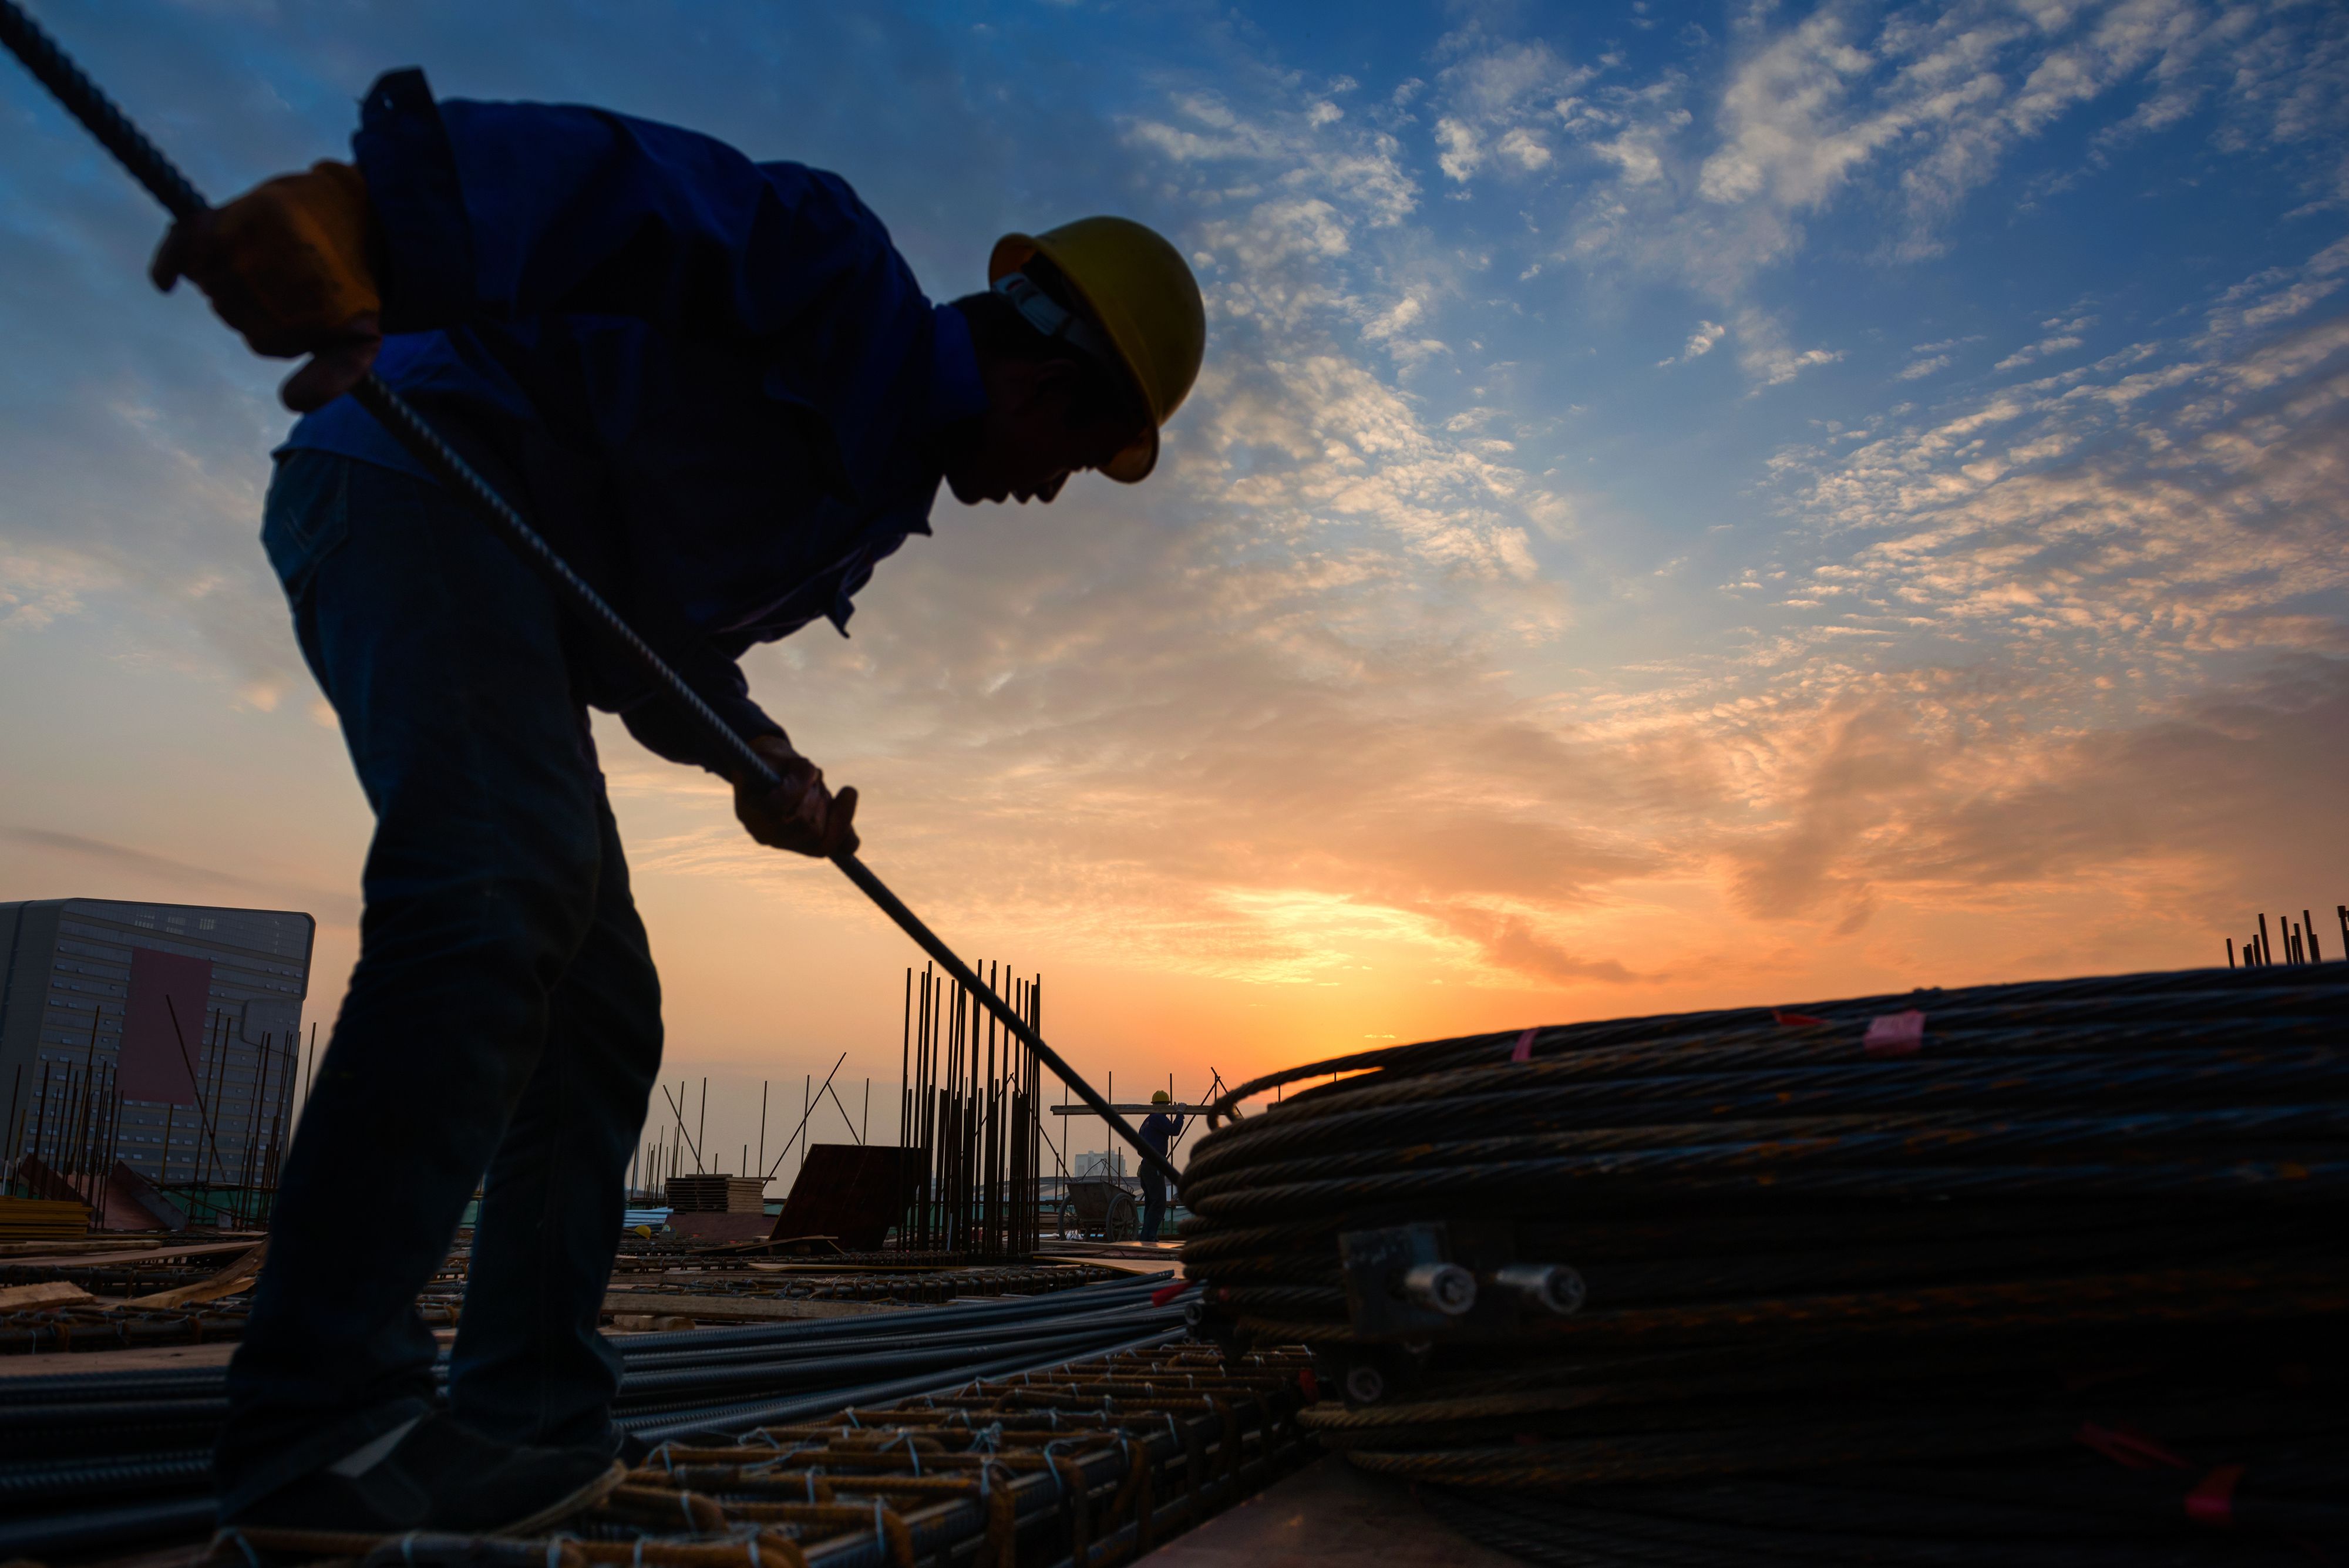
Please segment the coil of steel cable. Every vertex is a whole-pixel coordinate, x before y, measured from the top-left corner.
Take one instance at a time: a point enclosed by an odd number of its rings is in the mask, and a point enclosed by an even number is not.
[[[1415,1044],[1319,1063],[1240,1085],[1219,1104],[1183,1179],[1185,1270],[1204,1283],[1200,1323],[1229,1342],[1312,1344],[1328,1394],[1303,1419],[1362,1469],[1425,1484],[1447,1518],[1500,1550],[1554,1563],[2281,1563],[2349,1538],[2349,965],[2168,973],[1956,990],[1511,1032]],[[1234,1107],[1278,1086],[1336,1075],[1242,1119]]]

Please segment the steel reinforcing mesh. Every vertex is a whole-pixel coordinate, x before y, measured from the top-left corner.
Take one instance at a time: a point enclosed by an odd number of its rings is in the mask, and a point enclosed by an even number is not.
[[[1361,1468],[1417,1483],[1461,1527],[1523,1557],[1573,1564],[1808,1563],[2282,1563],[2349,1544],[2349,964],[2154,974],[1953,990],[1494,1033],[1405,1046],[1292,1070],[1236,1089],[1185,1174],[1184,1259],[1213,1329],[1240,1342],[1313,1344],[1328,1398],[1301,1418]],[[1572,1267],[1586,1292],[1571,1314],[1528,1308],[1480,1334],[1358,1331],[1340,1236],[1430,1224],[1494,1261]],[[1342,1075],[1236,1121],[1226,1108],[1274,1086]]]

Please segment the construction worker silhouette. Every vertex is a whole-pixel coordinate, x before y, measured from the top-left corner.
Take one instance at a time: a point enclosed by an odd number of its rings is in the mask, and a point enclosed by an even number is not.
[[[1201,366],[1205,311],[1182,255],[1140,223],[1097,216],[995,244],[986,290],[941,306],[926,297],[881,223],[838,176],[790,162],[759,162],[704,136],[588,108],[436,99],[419,71],[386,75],[366,96],[351,163],[319,163],[174,227],[154,261],[159,286],[189,276],[259,353],[310,358],[284,388],[304,417],[278,452],[262,532],[307,662],[338,716],[378,826],[365,869],[360,957],[286,1167],[255,1308],[230,1370],[231,1410],[216,1458],[224,1522],[357,1532],[523,1532],[608,1492],[629,1449],[608,1415],[620,1368],[596,1325],[622,1218],[622,1179],[661,1055],[660,994],[586,718],[601,708],[661,756],[726,774],[731,766],[625,667],[566,626],[549,590],[345,393],[370,366],[419,409],[783,776],[771,791],[736,780],[736,814],[760,843],[815,856],[854,846],[855,791],[835,790],[750,698],[739,657],[821,619],[845,632],[856,592],[926,520],[941,481],[963,502],[1049,501],[1081,469],[1139,482]],[[484,1190],[444,1414],[435,1412],[434,1340],[413,1309],[478,1182]]]
[[[1157,1241],[1165,1213],[1167,1196],[1164,1179],[1155,1167],[1145,1162],[1140,1173],[1145,1203],[1140,1239],[1152,1243]],[[1169,1112],[1154,1111],[1138,1128],[1143,1140],[1162,1157],[1167,1153],[1170,1139],[1180,1134],[1185,1118]],[[1154,1092],[1151,1099],[1154,1106],[1171,1104],[1171,1096],[1164,1090]]]

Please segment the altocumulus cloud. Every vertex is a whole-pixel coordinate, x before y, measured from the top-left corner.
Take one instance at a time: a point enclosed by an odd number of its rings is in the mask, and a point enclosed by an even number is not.
[[[1794,950],[1971,909],[1998,922],[1968,956],[1979,973],[2164,957],[2121,929],[2151,911],[2251,891],[2342,844],[2316,807],[2342,770],[2344,378],[2342,16],[2323,6],[2242,14],[2142,0],[2126,5],[1742,8],[1640,48],[1522,16],[1397,18],[1413,46],[1384,74],[1206,8],[965,26],[874,7],[845,15],[677,8],[521,21],[449,8],[222,19],[209,10],[59,11],[103,71],[203,156],[214,187],[332,149],[375,67],[422,59],[445,91],[604,101],[843,170],[890,223],[935,294],[969,287],[994,232],[1109,207],[1159,223],[1195,258],[1209,304],[1213,357],[1156,481],[1132,493],[1082,481],[1054,508],[940,514],[874,581],[847,641],[813,632],[750,659],[756,686],[837,777],[858,782],[907,893],[957,928],[1257,983],[1326,981],[1373,945],[1447,981],[1588,992],[1600,1008],[1678,978],[1783,974]],[[0,658],[26,660],[66,620],[99,617],[262,702],[301,680],[251,535],[274,432],[270,369],[236,359],[192,310],[147,301],[136,275],[154,224],[21,92],[0,120],[46,156],[0,161],[5,365]],[[1966,275],[1974,213],[2042,211],[2168,136],[2223,169],[2267,171],[2285,239],[2228,275],[2116,304],[2065,283],[2024,308]],[[657,826],[637,847],[647,876],[785,877],[737,838],[719,790],[614,745],[616,782]],[[1853,321],[1868,292],[1929,275],[1971,296],[1962,319]],[[2045,932],[2085,886],[2117,911],[2086,946],[2061,949]],[[1795,285],[1830,251],[1854,304],[1823,311]],[[1081,46],[1095,89],[1075,97],[1056,62]],[[1695,911],[1722,936],[1659,944]],[[1898,941],[1855,964],[1907,963]]]

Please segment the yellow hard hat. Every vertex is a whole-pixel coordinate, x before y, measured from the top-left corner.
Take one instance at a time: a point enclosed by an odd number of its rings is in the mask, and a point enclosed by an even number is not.
[[[1110,339],[1151,416],[1149,430],[1105,465],[1103,472],[1121,483],[1138,483],[1154,469],[1159,448],[1158,431],[1192,389],[1204,358],[1205,306],[1195,280],[1184,258],[1168,241],[1143,224],[1120,217],[1094,215],[1032,235],[1012,233],[997,241],[989,262],[988,279],[994,285],[1040,254],[1061,271]]]
[[[1154,1091],[1152,1097],[1152,1104],[1166,1104],[1171,1103],[1171,1097],[1167,1091]]]

